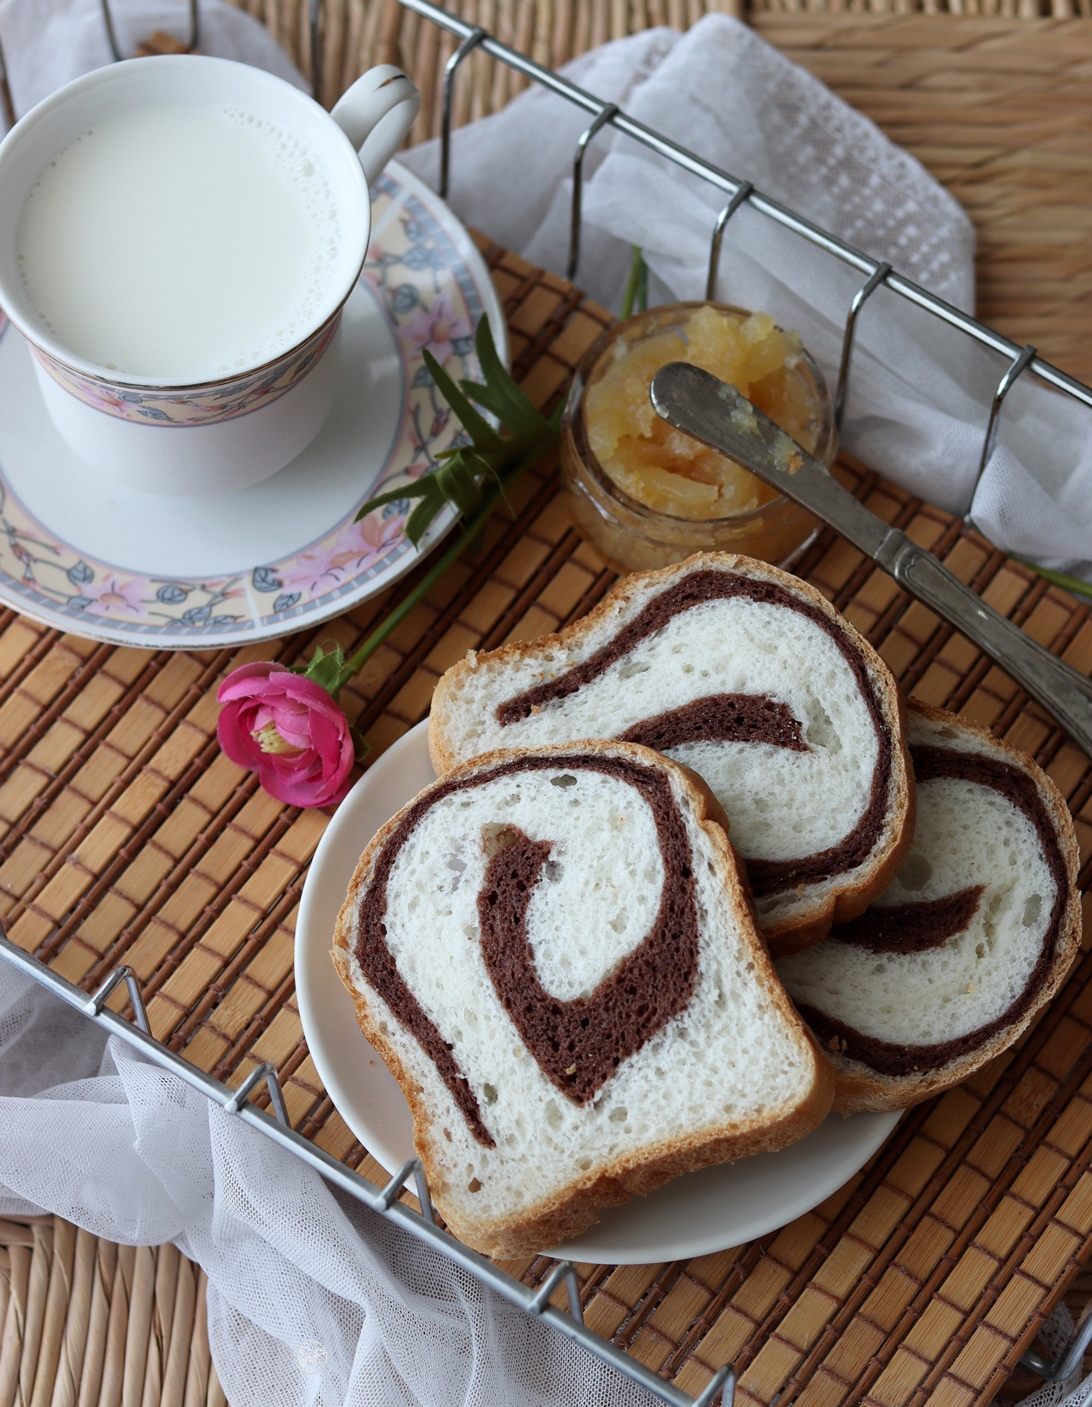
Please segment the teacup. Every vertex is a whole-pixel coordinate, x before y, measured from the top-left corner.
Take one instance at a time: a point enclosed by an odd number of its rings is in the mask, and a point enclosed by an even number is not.
[[[223,59],[183,55],[135,59],[99,69],[67,85],[23,117],[0,144],[0,305],[29,344],[43,397],[58,432],[88,465],[130,486],[160,494],[231,492],[268,477],[295,458],[319,431],[331,408],[337,377],[340,313],[364,266],[371,226],[369,187],[412,127],[421,98],[399,69],[383,64],[360,77],[329,115],[306,94],[264,71]]]

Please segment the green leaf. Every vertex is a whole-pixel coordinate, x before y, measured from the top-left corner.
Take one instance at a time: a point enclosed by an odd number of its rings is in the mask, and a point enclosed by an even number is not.
[[[328,692],[336,701],[341,687],[341,676],[345,661],[344,651],[340,645],[335,645],[333,649],[324,650],[321,645],[317,645],[311,660],[306,667],[298,671]]]
[[[463,461],[468,469],[482,482],[488,479],[503,487],[503,475],[510,466],[514,459],[519,459],[519,455],[480,455],[472,447],[466,447],[462,452]]]
[[[481,490],[477,478],[461,454],[453,457],[437,468],[432,475],[445,499],[455,505],[461,517],[472,513],[481,503]]]
[[[496,350],[487,316],[483,315],[479,321],[474,342],[485,383],[463,381],[463,389],[480,404],[493,411],[504,426],[514,435],[533,433],[536,429],[545,428],[545,420],[524,392],[519,388],[502,363]]]
[[[499,436],[483,417],[477,412],[450,376],[426,347],[423,351],[424,360],[439,390],[450,407],[476,444],[482,445],[499,441]]]
[[[647,280],[648,270],[640,247],[632,246],[631,263],[621,302],[620,319],[624,321],[634,314],[645,311],[647,307]]]
[[[509,438],[522,438],[546,431],[547,422],[530,400],[512,383],[520,402],[515,402],[508,389],[501,389],[494,385],[465,381],[463,385],[470,397],[497,417],[509,432]]]
[[[354,745],[355,761],[359,764],[363,764],[370,752],[370,746],[364,736],[357,727],[354,721],[349,724],[349,732],[350,738]]]
[[[431,523],[443,506],[446,501],[437,486],[435,497],[423,498],[414,509],[407,520],[405,527],[406,534],[415,547],[419,545],[421,540]]]
[[[427,349],[422,354],[438,390],[471,437],[471,444],[452,447],[438,453],[432,471],[413,483],[388,490],[369,500],[356,515],[358,520],[382,505],[409,499],[419,500],[406,521],[405,532],[416,547],[446,502],[465,520],[479,511],[483,502],[483,485],[491,479],[503,494],[506,483],[556,441],[562,408],[560,404],[547,420],[515,383],[498,356],[487,318],[481,317],[476,330],[475,343],[484,382],[461,381],[461,389]],[[504,433],[498,433],[475,408],[474,401],[495,416]]]
[[[1088,598],[1092,597],[1092,583],[1066,573],[1043,567],[1032,561],[1017,557],[1013,559],[1020,562],[1052,584],[1068,591],[1072,594]]]
[[[354,521],[360,521],[374,510],[387,504],[404,500],[424,497],[431,493],[426,476],[416,481],[387,491],[367,501],[356,514]]]

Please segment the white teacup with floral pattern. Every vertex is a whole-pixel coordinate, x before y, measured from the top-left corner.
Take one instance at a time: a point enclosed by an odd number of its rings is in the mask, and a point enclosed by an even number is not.
[[[86,464],[134,488],[166,494],[204,494],[237,490],[268,477],[295,458],[320,429],[331,407],[336,381],[341,308],[355,285],[367,251],[371,221],[369,187],[406,136],[419,109],[420,97],[411,81],[390,64],[371,69],[348,90],[331,114],[286,82],[262,70],[221,59],[185,55],[135,59],[94,71],[59,90],[20,120],[0,145],[0,305],[29,343],[42,396],[58,431]],[[50,212],[65,206],[48,203],[61,179],[93,180],[94,166],[61,163],[76,142],[110,131],[134,118],[146,127],[167,112],[228,114],[240,125],[253,122],[295,162],[321,174],[324,217],[321,271],[308,286],[308,299],[281,325],[275,317],[258,346],[219,367],[209,331],[208,373],[194,374],[204,355],[202,319],[185,334],[192,364],[188,375],[97,360],[77,348],[79,318],[64,321],[65,278],[46,280],[46,297],[26,275],[39,249],[51,248]],[[245,267],[252,304],[261,307],[267,295],[261,242],[277,236],[256,220],[247,242],[234,242],[227,253],[236,261],[215,271],[230,280],[244,250],[254,257]],[[221,207],[231,198],[233,227],[238,232],[242,197],[212,180],[186,186],[186,199],[204,202],[198,213],[206,228],[216,230]],[[139,281],[125,290],[138,346],[144,298]],[[134,183],[138,201],[155,199],[155,181]],[[170,280],[178,248],[164,252],[162,278]],[[151,330],[164,346],[172,339],[161,320]],[[34,195],[36,225],[19,224]],[[128,238],[146,210],[131,206]],[[27,227],[43,243],[21,249]],[[149,317],[159,316],[154,296],[148,295]],[[268,302],[275,305],[280,285],[268,287]],[[78,253],[86,264],[89,248],[79,244]],[[111,296],[105,282],[95,297]],[[198,170],[205,148],[197,146]]]

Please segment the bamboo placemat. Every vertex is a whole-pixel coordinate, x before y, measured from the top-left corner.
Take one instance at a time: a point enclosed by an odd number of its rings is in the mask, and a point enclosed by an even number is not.
[[[742,1371],[741,1401],[904,1404],[986,1404],[1092,1247],[1092,957],[1087,955],[1050,1011],[1023,1043],[964,1086],[910,1113],[872,1164],[817,1210],[759,1242],[687,1262],[645,1267],[581,1267],[586,1317],[593,1327],[692,1391],[729,1358]],[[327,818],[279,807],[217,752],[214,688],[226,670],[248,658],[307,656],[315,635],[241,652],[159,653],[119,650],[54,633],[0,612],[0,911],[11,938],[87,988],[122,960],[142,978],[156,1035],[236,1085],[260,1059],[278,1064],[294,1125],[376,1181],[381,1172],[329,1105],[308,1055],[292,997],[292,930],[304,873]],[[1074,195],[1087,166],[1087,99],[1076,85],[1092,54],[1092,25],[1063,23],[755,15],[759,28],[885,124],[960,193],[984,229],[983,315],[1087,379],[1085,216]],[[613,578],[567,526],[546,464],[491,524],[479,555],[465,557],[405,622],[344,697],[378,754],[425,713],[437,674],[465,651],[549,631],[589,609]],[[909,692],[967,713],[1038,756],[1071,801],[1086,861],[1092,832],[1092,774],[1084,757],[986,660],[851,549],[826,535],[801,566],[876,644]],[[993,603],[1086,672],[1092,670],[1090,611],[938,512],[851,465],[842,472],[874,509],[931,547]],[[566,284],[494,248],[488,254],[509,317],[517,373],[539,403],[550,403],[607,317]],[[580,10],[497,4],[473,16],[543,44]],[[412,583],[414,578],[319,633],[351,647]],[[362,55],[366,19],[378,44],[380,11],[348,7],[338,88]],[[650,6],[596,10],[636,28],[658,16]],[[475,78],[470,111],[488,111],[496,90]],[[509,1267],[533,1284],[545,1269],[537,1259]],[[417,59],[431,42],[421,27],[408,52]]]
[[[0,1220],[0,1407],[226,1407],[226,1400],[209,1354],[205,1274],[170,1244],[154,1247],[118,1246],[90,1235],[57,1216]]]

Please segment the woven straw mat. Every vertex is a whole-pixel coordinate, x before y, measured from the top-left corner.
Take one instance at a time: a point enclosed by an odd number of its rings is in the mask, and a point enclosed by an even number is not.
[[[875,42],[867,17],[907,20],[914,15],[975,17],[968,29],[954,31],[945,23],[931,29],[898,26],[882,41],[935,54],[940,87],[946,86],[943,71],[961,63],[957,57],[1012,32],[1003,24],[984,28],[983,19],[1059,20],[1092,14],[1092,0],[436,0],[440,7],[491,33],[545,65],[557,67],[602,42],[662,24],[685,30],[709,11],[749,18],[769,38],[766,22],[781,15],[838,22],[834,43],[850,56],[867,54]],[[440,132],[440,76],[458,41],[392,0],[321,0],[321,95],[327,106],[372,63],[393,62],[404,66],[422,89],[424,102],[413,135],[415,141]],[[455,106],[456,122],[499,110],[526,82],[481,52],[468,58],[460,74]],[[309,7],[305,0],[234,0],[264,22],[310,78],[311,74]],[[1015,63],[1017,95],[1024,89],[1019,78],[1066,69],[1061,48],[1038,53],[1038,36],[1052,27],[1019,25],[1016,47],[1031,37],[1025,68]],[[995,66],[980,49],[967,67],[978,70],[975,88]],[[831,42],[812,26],[801,48],[822,47]],[[1033,130],[1036,112],[1024,105],[1025,142]],[[907,77],[890,75],[888,83],[901,86]]]
[[[683,1263],[579,1267],[588,1324],[693,1393],[727,1360],[741,1371],[740,1403],[971,1407],[991,1401],[1063,1291],[1082,1304],[1092,1284],[1075,1278],[1092,1245],[1092,956],[1085,956],[1049,1012],[1021,1044],[963,1086],[911,1112],[872,1163],[824,1205],[762,1241]],[[293,1125],[376,1182],[386,1177],[331,1107],[309,1058],[293,1000],[292,931],[305,871],[329,817],[280,807],[217,750],[215,688],[227,669],[254,657],[306,658],[314,634],[238,652],[137,652],[63,636],[0,612],[0,914],[13,940],[89,990],[118,962],[131,963],[144,986],[155,1035],[233,1085],[264,1059],[278,1065]],[[1088,234],[1091,26],[1083,21],[755,12],[755,26],[911,148],[962,200],[979,224],[982,316],[1084,379],[1091,379]],[[114,1248],[53,1219],[0,1225],[0,1403],[102,1407],[223,1402],[205,1339],[200,1273],[171,1249]],[[426,714],[435,678],[465,651],[557,629],[599,601],[614,578],[565,521],[552,464],[543,464],[492,520],[477,555],[467,554],[405,621],[343,696],[377,755]],[[800,567],[876,645],[909,693],[974,717],[1038,758],[1071,802],[1086,863],[1092,838],[1092,771],[1083,755],[995,666],[842,541],[825,533]],[[854,465],[839,470],[873,509],[931,548],[997,607],[1085,673],[1092,671],[1091,608],[1047,584],[953,520]],[[538,404],[551,405],[608,316],[569,285],[482,241],[508,315],[517,376]],[[437,126],[435,91],[448,40],[385,0],[353,1],[327,11],[327,101],[375,58],[397,56],[427,89],[421,136]],[[697,19],[703,0],[668,5],[481,3],[463,10],[549,61],[648,22]],[[480,54],[460,77],[460,117],[494,110],[516,87]],[[350,649],[415,582],[413,576],[320,632]],[[263,15],[306,65],[302,13],[288,0]],[[547,1263],[534,1258],[507,1267],[533,1285]]]
[[[206,1328],[205,1275],[169,1244],[156,1248],[113,1245],[79,1230],[58,1217],[44,1217],[21,1221],[0,1220],[0,1404],[10,1407],[225,1407],[225,1399],[210,1358]]]

